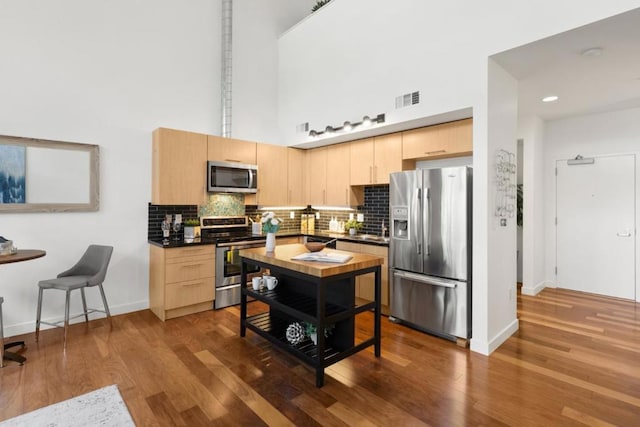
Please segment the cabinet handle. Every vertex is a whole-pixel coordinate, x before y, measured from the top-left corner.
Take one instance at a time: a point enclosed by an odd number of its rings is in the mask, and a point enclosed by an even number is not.
[[[289,203],[291,203],[292,199],[292,190],[289,190],[288,204]]]
[[[378,170],[377,166],[373,166],[374,170],[374,179],[373,183],[377,183],[377,168]]]
[[[241,161],[236,159],[225,159],[225,161],[240,163],[241,163]]]
[[[204,285],[204,282],[196,282],[198,283],[182,284],[182,287],[187,287],[200,286]]]
[[[323,198],[323,204],[327,203],[326,202],[326,190],[323,190],[323,195],[322,200]]]
[[[437,151],[433,151],[425,152],[425,154],[429,155],[441,153],[445,153],[447,151],[445,150],[435,150]]]
[[[373,183],[373,166],[371,166],[369,167],[370,171],[370,183]]]
[[[198,267],[203,265],[202,263],[199,263],[195,264],[185,264],[181,266],[181,268],[185,268]]]

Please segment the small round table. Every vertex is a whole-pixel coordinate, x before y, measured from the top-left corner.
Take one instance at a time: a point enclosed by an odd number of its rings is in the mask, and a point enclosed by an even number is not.
[[[26,261],[46,256],[46,252],[42,250],[24,249],[26,250],[18,250],[17,253],[8,255],[0,255],[0,264],[5,264]],[[4,351],[3,355],[3,359],[16,361],[22,365],[26,359],[25,357],[12,352]],[[24,341],[18,341],[14,342],[10,342],[3,345],[5,350],[12,347],[20,345],[20,346],[24,347]],[[0,332],[0,336],[4,336],[1,330]],[[2,320],[0,319],[0,325]]]

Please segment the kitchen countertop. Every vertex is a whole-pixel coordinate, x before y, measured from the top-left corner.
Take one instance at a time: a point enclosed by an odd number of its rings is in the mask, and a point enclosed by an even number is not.
[[[327,231],[316,231],[311,233],[287,232],[278,233],[276,237],[290,237],[311,236],[327,238],[357,243],[388,247],[389,245],[389,238],[383,239],[379,236],[363,234],[352,235]],[[155,246],[163,248],[173,248],[202,245],[216,245],[216,239],[207,239],[197,238],[190,242],[186,242],[183,240],[169,240],[167,244],[163,244],[163,239],[149,239],[148,243]],[[266,235],[250,235],[242,240],[256,240],[265,239]]]

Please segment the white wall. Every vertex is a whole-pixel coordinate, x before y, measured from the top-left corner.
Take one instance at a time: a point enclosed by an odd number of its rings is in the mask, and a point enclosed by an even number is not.
[[[281,37],[279,47],[279,124],[284,141],[290,145],[308,142],[307,134],[294,132],[297,124],[309,122],[311,128],[322,129],[327,125],[340,125],[344,120],[357,121],[364,115],[386,113],[386,126],[472,107],[474,119],[474,274],[474,339],[471,346],[478,351],[489,351],[514,325],[511,319],[515,305],[503,295],[514,279],[509,272],[499,275],[497,270],[504,262],[496,256],[497,265],[491,264],[487,253],[502,253],[502,230],[492,230],[487,213],[494,144],[488,143],[487,134],[505,130],[488,128],[487,91],[488,83],[487,56],[639,6],[640,0],[586,4],[578,0],[528,2],[503,0],[490,3],[464,1],[434,2],[407,0],[391,3],[381,0],[334,1]],[[420,90],[422,102],[418,105],[395,110],[395,96]],[[489,306],[492,313],[506,313],[487,320]],[[515,267],[515,230],[512,252]],[[492,125],[501,127],[504,120],[496,120]]]
[[[556,160],[560,160],[572,158],[579,154],[585,157],[602,155],[621,154],[636,154],[636,228],[640,222],[640,165],[640,108],[576,117],[557,121],[547,122],[545,128],[545,153],[544,157],[545,195],[544,201],[546,206],[544,219],[546,240],[545,245],[545,277],[548,282],[555,283],[555,276],[554,271],[556,255],[555,238],[555,168]],[[640,262],[636,261],[636,297],[640,302]],[[636,248],[640,248],[640,236],[636,232]]]
[[[278,129],[277,99],[278,95],[277,73],[278,65],[278,37],[310,12],[316,0],[236,0],[234,4],[233,17],[233,67],[232,136],[236,138],[278,144],[284,144]]]
[[[47,256],[38,260],[0,266],[0,295],[5,297],[4,312],[5,334],[9,336],[34,330],[38,280],[52,277],[75,262],[89,243],[112,244],[115,248],[105,285],[108,300],[114,314],[148,307],[147,205],[150,199],[151,131],[160,126],[217,134],[220,128],[220,1],[192,0],[187,3],[166,0],[110,1],[60,0],[53,2],[30,0],[0,0],[0,134],[94,144],[100,145],[101,211],[93,213],[35,214],[0,214],[0,234],[12,239],[19,248],[39,248],[47,250]],[[280,14],[237,24],[237,32],[281,33],[285,28],[273,29],[272,17],[285,26],[301,17],[302,12],[296,4],[294,19]],[[258,117],[262,108],[272,113],[275,103],[271,92],[257,93],[247,83],[234,86],[234,93],[241,99],[253,99],[258,106],[250,112]],[[63,296],[51,291],[45,298],[43,320],[63,315]],[[261,68],[253,62],[236,66],[241,70],[245,68],[271,82],[276,82],[275,69]],[[243,8],[251,8],[264,2],[254,1],[236,2],[243,17]],[[73,296],[72,313],[80,311],[79,296]],[[100,299],[90,294],[89,304],[100,307]],[[246,58],[241,42],[237,52],[238,59]],[[257,127],[249,132],[274,133]],[[252,96],[245,95],[244,85]]]
[[[523,139],[523,240],[522,258],[523,262],[523,282],[522,293],[526,295],[534,295],[541,291],[546,285],[545,274],[545,259],[546,255],[545,240],[545,212],[548,196],[545,186],[544,133],[544,123],[540,118],[534,117],[520,118],[519,125],[519,137]]]

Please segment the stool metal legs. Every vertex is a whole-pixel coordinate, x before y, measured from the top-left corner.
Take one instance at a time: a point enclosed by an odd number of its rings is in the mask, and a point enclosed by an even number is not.
[[[35,333],[36,343],[39,339],[39,332],[41,320],[42,299],[43,295],[43,289],[39,287],[38,299],[37,308],[36,329]]]

